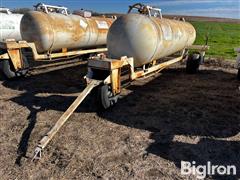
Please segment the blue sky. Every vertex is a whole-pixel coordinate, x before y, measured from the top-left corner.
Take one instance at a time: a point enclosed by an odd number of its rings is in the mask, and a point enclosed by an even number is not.
[[[136,0],[41,0],[0,0],[0,6],[12,8],[23,7],[31,7],[39,2],[43,2],[47,4],[60,5],[68,7],[70,10],[81,9],[81,8],[88,9],[100,12],[116,12],[125,13],[127,10],[129,5],[140,2],[143,3],[148,4],[162,8],[163,13],[167,14],[190,15],[202,16],[221,17],[232,18],[236,18],[240,19],[240,0],[157,0],[142,0],[144,1]]]

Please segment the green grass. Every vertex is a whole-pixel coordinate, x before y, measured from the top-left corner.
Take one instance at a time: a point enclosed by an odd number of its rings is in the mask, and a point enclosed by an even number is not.
[[[239,47],[240,47],[240,24],[225,23],[215,22],[199,22],[193,21],[195,22],[191,22],[195,28],[197,32],[197,38],[195,42],[195,44],[205,44],[205,37],[207,34],[209,38],[208,43],[209,47],[210,45],[210,49],[207,53],[208,56],[229,59],[236,59],[236,52],[234,52],[234,48]]]

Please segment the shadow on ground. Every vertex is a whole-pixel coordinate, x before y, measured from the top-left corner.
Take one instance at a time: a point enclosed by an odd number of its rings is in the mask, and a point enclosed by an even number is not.
[[[196,161],[196,165],[206,165],[208,160],[214,165],[235,165],[237,168],[238,175],[230,178],[236,179],[240,177],[240,160],[240,142],[225,139],[230,138],[240,133],[240,99],[239,82],[235,80],[235,75],[219,71],[202,71],[197,75],[186,75],[182,69],[166,70],[163,75],[142,86],[131,86],[130,89],[134,92],[118,102],[115,108],[108,112],[100,113],[99,116],[119,124],[135,128],[147,130],[151,132],[150,138],[155,141],[146,149],[147,154],[151,153],[173,162],[180,168],[181,161],[186,161],[191,162]],[[213,176],[217,179],[226,177]],[[225,138],[224,140],[219,138]]]
[[[59,70],[48,73],[38,75],[30,76],[23,78],[19,78],[8,80],[1,75],[1,80],[4,86],[12,89],[22,91],[23,93],[16,97],[11,98],[10,100],[29,109],[30,113],[27,118],[28,122],[27,128],[23,131],[20,142],[18,146],[18,156],[16,160],[16,164],[21,165],[21,161],[22,157],[26,157],[28,146],[30,136],[37,122],[37,113],[48,110],[58,110],[64,112],[74,100],[76,98],[74,95],[72,96],[65,97],[64,94],[68,94],[77,93],[81,92],[85,86],[85,81],[84,83],[83,77],[86,73],[86,65],[79,65],[79,66],[63,69],[65,70]],[[52,93],[57,95],[49,95]]]
[[[163,75],[143,85],[136,82],[127,89],[133,92],[119,100],[118,104],[113,108],[104,112],[98,112],[99,116],[112,122],[129,127],[146,130],[151,132],[150,138],[155,141],[146,149],[146,155],[153,154],[173,162],[180,168],[180,164],[181,160],[188,161],[196,161],[197,165],[204,165],[208,160],[214,164],[226,165],[233,164],[240,168],[240,142],[220,138],[230,138],[236,135],[240,132],[240,99],[239,82],[235,80],[235,75],[219,71],[213,71],[209,70],[203,71],[196,75],[186,75],[183,69],[168,69],[163,72]],[[22,138],[19,145],[17,163],[20,164],[20,159],[26,155],[30,135],[37,121],[36,116],[37,113],[45,110],[54,110],[64,112],[74,99],[76,97],[68,97],[63,94],[79,92],[85,87],[82,78],[85,72],[78,72],[84,68],[75,67],[62,71],[58,71],[47,74],[31,77],[17,81],[4,81],[4,86],[14,89],[19,89],[25,92],[19,96],[10,100],[28,108],[30,112],[28,119],[29,125],[22,134]],[[97,111],[90,97],[76,110],[83,112],[93,112]],[[38,93],[59,93],[62,95],[52,95],[44,97],[37,96]],[[186,138],[190,138],[194,143],[186,142]],[[233,178],[240,178],[239,174]]]

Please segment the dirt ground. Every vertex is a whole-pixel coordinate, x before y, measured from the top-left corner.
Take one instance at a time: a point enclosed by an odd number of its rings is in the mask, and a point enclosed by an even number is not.
[[[196,161],[196,165],[205,165],[208,160],[217,165],[237,165],[237,176],[231,178],[236,179],[240,177],[240,84],[236,79],[236,71],[229,66],[211,62],[201,67],[201,71],[194,75],[187,75],[183,67],[179,65],[165,70],[160,74],[136,81],[123,91],[121,98],[115,107],[105,112],[99,112],[94,103],[94,97],[90,95],[77,110],[54,138],[44,151],[42,160],[35,162],[31,162],[31,158],[38,142],[44,134],[48,131],[76,97],[76,93],[81,92],[84,87],[83,77],[86,72],[86,64],[46,73],[33,75],[25,78],[7,82],[0,73],[0,163],[0,173],[1,179],[114,179],[186,179],[187,177],[180,174],[180,161]],[[208,179],[218,179],[221,177],[213,176]],[[190,176],[189,179],[195,179],[195,176]]]

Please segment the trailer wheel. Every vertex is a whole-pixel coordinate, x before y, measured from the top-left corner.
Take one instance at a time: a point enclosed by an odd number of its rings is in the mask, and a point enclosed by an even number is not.
[[[12,79],[13,78],[25,76],[27,74],[29,66],[27,59],[24,55],[23,58],[24,66],[22,70],[16,71],[14,68],[12,63],[8,60],[3,60],[2,63],[2,70],[5,75],[8,79]]]
[[[23,60],[23,69],[19,71],[16,72],[17,76],[18,77],[22,77],[26,76],[27,72],[28,74],[29,68],[29,64],[27,59],[26,56],[22,56]]]
[[[238,69],[237,78],[239,81],[240,79],[240,69]]]
[[[117,103],[118,97],[119,96],[113,96],[111,89],[112,88],[108,85],[103,85],[98,88],[98,100],[99,104],[98,102],[100,108],[103,109],[107,109],[113,106]]]
[[[200,53],[192,53],[194,54],[190,54],[187,60],[186,68],[186,72],[189,74],[193,74],[197,73],[198,70],[201,62],[201,57]]]

